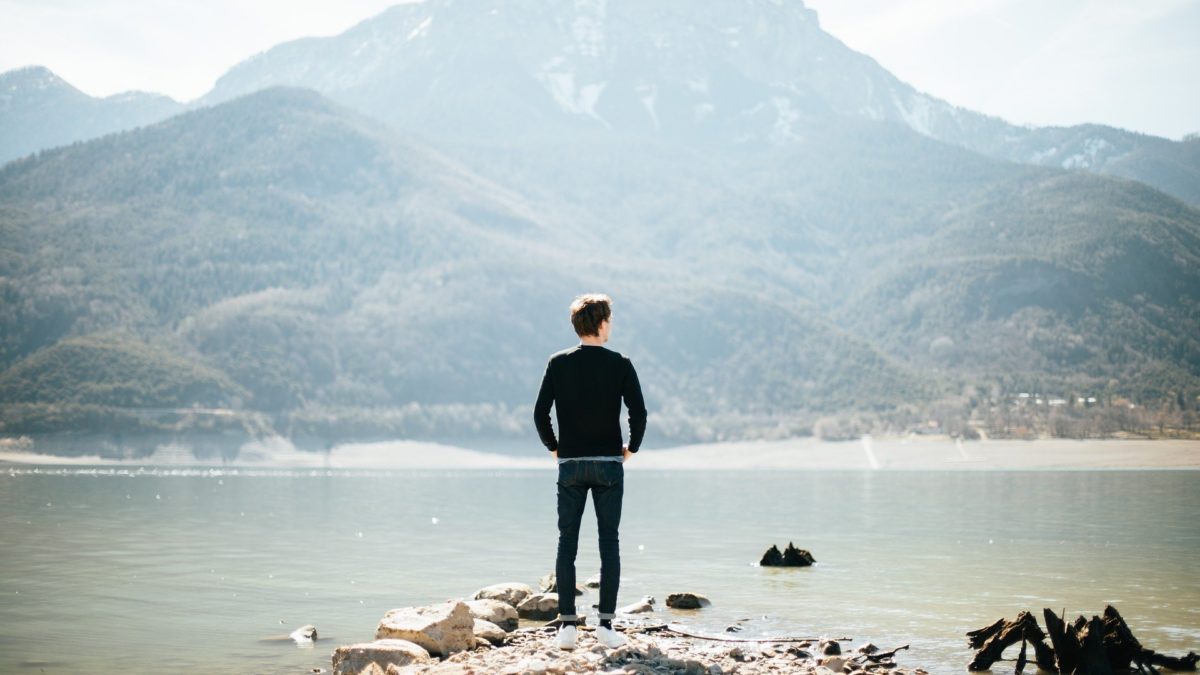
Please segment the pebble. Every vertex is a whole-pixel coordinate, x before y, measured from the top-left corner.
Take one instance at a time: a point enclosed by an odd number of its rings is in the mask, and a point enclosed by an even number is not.
[[[610,649],[596,642],[593,629],[580,629],[576,649],[572,651],[559,650],[554,643],[554,632],[547,630],[522,630],[511,632],[500,646],[457,653],[439,662],[411,665],[398,670],[399,675],[484,675],[565,675],[569,674],[643,675],[843,675],[848,672],[864,675],[929,675],[924,671],[897,667],[894,663],[866,664],[862,656],[822,655],[818,658],[799,648],[798,644],[768,643],[764,644],[698,640],[655,633],[641,633],[634,628],[624,631],[628,644],[617,649]]]

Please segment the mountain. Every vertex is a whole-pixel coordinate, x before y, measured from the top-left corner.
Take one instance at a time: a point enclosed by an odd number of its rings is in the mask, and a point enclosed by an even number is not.
[[[0,224],[5,236],[0,389],[8,430],[45,430],[63,422],[46,406],[98,405],[96,391],[111,391],[113,408],[206,406],[253,410],[283,416],[293,428],[370,432],[345,425],[372,410],[393,410],[392,434],[522,434],[545,357],[573,340],[563,310],[578,289],[607,288],[618,297],[614,346],[629,344],[658,417],[656,436],[690,440],[742,433],[764,419],[793,433],[810,428],[814,413],[845,408],[879,409],[932,395],[935,384],[822,318],[811,304],[781,288],[729,283],[688,262],[633,245],[641,238],[636,225],[610,233],[558,198],[495,183],[438,153],[306,90],[271,89],[136,130],[44,153],[0,168]],[[715,222],[713,237],[741,239]]]
[[[147,425],[144,409],[213,408],[266,414],[288,435],[336,439],[377,435],[521,439],[528,434],[528,407],[547,354],[573,341],[563,310],[576,291],[604,288],[617,299],[613,346],[632,355],[645,383],[655,440],[685,441],[806,434],[823,415],[852,413],[903,426],[963,386],[1009,389],[1034,381],[1081,391],[1100,385],[1132,397],[1200,394],[1196,277],[1200,212],[1136,183],[989,160],[889,123],[828,118],[803,144],[779,146],[763,141],[754,155],[581,136],[569,156],[551,142],[452,150],[472,157],[477,169],[306,90],[270,89],[146,127],[43,153],[0,167],[0,336],[0,422],[10,432]],[[234,414],[209,423],[249,424]]]
[[[900,123],[921,134],[1004,160],[1114,175],[1139,180],[1195,205],[1200,205],[1200,160],[1196,143],[1182,143],[1097,125],[1062,128],[1026,128],[951,105],[901,82],[871,58],[854,51],[821,29],[816,13],[797,1],[763,0],[709,2],[699,6],[685,0],[621,0],[549,4],[532,0],[428,1],[395,6],[337,36],[296,40],[278,46],[234,66],[201,101],[209,104],[275,85],[311,87],[342,103],[411,132],[449,142],[475,142],[492,138],[521,138],[584,129],[701,144],[767,139],[780,144],[797,141],[814,119],[829,115]]]
[[[394,8],[338,37],[290,42],[232,69],[200,108],[145,127],[25,157],[0,167],[0,422],[6,432],[168,424],[139,410],[210,410],[209,424],[273,428],[294,438],[451,437],[528,440],[531,398],[547,354],[575,341],[563,314],[574,293],[602,289],[617,298],[613,347],[632,356],[645,384],[655,442],[787,436],[831,429],[832,438],[937,421],[956,433],[1012,410],[1019,392],[1104,400],[1105,410],[1145,410],[1163,426],[1184,426],[1200,405],[1200,210],[1119,172],[1149,175],[1186,192],[1197,144],[1109,136],[1103,127],[1040,130],[1061,154],[1100,135],[1085,156],[1046,154],[1047,167],[1015,162],[1006,153],[1047,152],[1031,135],[982,151],[937,136],[955,128],[981,140],[998,122],[925,99],[825,33],[800,3],[545,3],[432,1]],[[1022,434],[1048,420],[1082,420],[1072,433],[1095,434],[1142,427],[1083,406],[1005,422],[1003,433]],[[278,79],[312,88],[270,87]]]
[[[902,82],[869,57],[852,50],[820,28],[817,14],[798,0],[719,1],[697,6],[684,0],[623,0],[546,4],[531,0],[462,2],[429,0],[395,6],[337,36],[290,41],[246,60],[228,71],[205,97],[185,106],[164,97],[133,93],[102,99],[88,98],[41,67],[0,74],[0,162],[38,150],[145,124],[199,105],[219,102],[276,85],[314,88],[337,101],[417,135],[445,142],[471,142],[593,129],[690,143],[733,142],[764,138],[783,143],[794,141],[811,120],[826,114],[896,122],[927,136],[1008,161],[1093,172],[1139,180],[1195,206],[1200,204],[1200,141],[1178,142],[1099,125],[1035,128],[1018,126],[946,103]]]
[[[156,122],[182,111],[184,105],[164,96],[141,92],[127,92],[103,98],[91,97],[72,86],[44,67],[33,66],[10,71],[0,74],[0,163],[46,149]]]

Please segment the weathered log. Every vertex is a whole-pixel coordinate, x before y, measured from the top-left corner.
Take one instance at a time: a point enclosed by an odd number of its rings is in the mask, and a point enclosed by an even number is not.
[[[816,561],[809,550],[796,548],[791,541],[783,552],[783,566],[812,566]]]
[[[1035,620],[1023,611],[1015,621],[1008,622],[1002,619],[989,626],[967,633],[971,646],[980,648],[968,670],[984,669],[1000,659],[1002,649],[1018,641],[1022,642],[1021,652],[1016,661],[1016,673],[1020,675],[1027,663],[1027,643],[1032,641],[1039,668],[1068,675],[1108,675],[1129,670],[1132,665],[1140,672],[1158,675],[1157,665],[1174,670],[1195,671],[1200,663],[1200,656],[1193,652],[1183,657],[1171,657],[1159,654],[1141,645],[1115,607],[1105,606],[1103,618],[1094,615],[1090,620],[1082,615],[1069,624],[1048,608],[1044,609],[1047,631],[1042,633]],[[1053,648],[1045,643],[1048,634]]]
[[[1169,669],[1179,671],[1195,671],[1200,660],[1200,656],[1193,652],[1184,657],[1171,657],[1148,650],[1149,654],[1146,661],[1147,665],[1153,664],[1162,666]]]
[[[1074,627],[1068,626],[1049,608],[1044,608],[1044,615],[1046,623],[1046,630],[1053,647],[1058,672],[1062,675],[1076,675],[1080,665],[1082,664],[1081,651]]]
[[[1044,638],[1033,643],[1035,651],[1035,659],[1038,667],[1049,672],[1057,672],[1055,657],[1053,650],[1050,645],[1046,643]]]
[[[1024,639],[1039,642],[1045,639],[1045,634],[1038,625],[1036,620],[1028,611],[1022,611],[1013,622],[1001,621],[990,626],[967,634],[973,647],[978,641],[980,647],[967,669],[973,671],[989,669],[993,663],[1000,659],[1004,649]]]
[[[1098,616],[1093,616],[1091,620],[1087,622],[1085,631],[1082,635],[1082,642],[1081,647],[1083,663],[1082,673],[1089,675],[1113,675],[1113,669],[1110,663],[1104,646],[1105,632],[1105,626],[1103,620]]]
[[[783,557],[782,553],[774,543],[763,555],[760,561],[760,566],[781,566],[783,563]]]
[[[1116,670],[1128,670],[1131,664],[1136,664],[1140,672],[1144,670],[1141,662],[1146,658],[1145,649],[1131,632],[1126,623],[1114,607],[1107,605],[1104,610],[1106,639],[1106,649],[1110,665]]]
[[[760,566],[806,567],[816,562],[811,553],[804,549],[797,549],[790,541],[785,550],[781,552],[774,544],[764,553],[760,560]]]
[[[1004,628],[1007,623],[1007,619],[1001,618],[994,623],[986,627],[966,633],[970,647],[977,649],[981,647],[987,640]]]
[[[863,653],[851,658],[850,662],[860,659],[874,663],[878,663],[882,661],[894,659],[897,652],[909,649],[909,645],[904,645],[885,652],[879,652]]]
[[[1021,649],[1018,656],[1015,668],[1015,675],[1022,675],[1024,669],[1027,663],[1027,646],[1028,642],[1023,633],[1022,636]]]
[[[1131,663],[1137,666],[1139,670],[1146,669],[1155,673],[1154,665],[1159,665],[1172,670],[1183,671],[1195,671],[1200,657],[1193,652],[1184,657],[1171,657],[1160,654],[1143,646],[1135,636],[1115,607],[1108,605],[1104,609],[1105,637],[1105,646],[1109,662],[1114,670],[1128,669]]]
[[[851,641],[854,639],[849,637],[827,638],[817,638],[786,636],[773,638],[732,638],[720,636],[709,636],[690,633],[667,624],[664,631],[691,638],[724,642],[747,643],[815,642],[824,639],[829,639],[839,641]]]

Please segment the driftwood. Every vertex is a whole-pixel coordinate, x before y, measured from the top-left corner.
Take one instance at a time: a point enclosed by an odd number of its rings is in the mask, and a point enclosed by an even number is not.
[[[1186,657],[1169,657],[1155,652],[1142,646],[1115,608],[1107,606],[1104,613],[1104,620],[1106,628],[1106,647],[1109,659],[1115,670],[1128,669],[1131,664],[1136,666],[1139,671],[1155,672],[1154,665],[1159,665],[1172,670],[1183,671],[1195,671],[1200,657],[1192,651]]]
[[[1044,613],[1047,629],[1054,651],[1056,662],[1056,671],[1064,675],[1070,675],[1076,672],[1077,665],[1081,663],[1081,647],[1075,633],[1075,627],[1066,625],[1051,609],[1045,608]]]
[[[685,637],[715,641],[741,643],[768,643],[817,642],[823,639],[828,639],[838,641],[853,641],[851,637],[828,638],[819,638],[788,636],[773,638],[732,638],[721,636],[708,636],[690,633],[674,627],[669,624],[663,624],[660,630]]]
[[[1003,649],[1019,641],[1022,645],[1016,664],[1015,672],[1020,675],[1027,664],[1027,643],[1033,643],[1035,650],[1035,658],[1040,668],[1065,675],[1111,675],[1115,672],[1129,670],[1132,664],[1138,672],[1157,675],[1155,664],[1172,670],[1195,671],[1200,658],[1193,651],[1184,657],[1169,657],[1143,647],[1114,607],[1106,606],[1103,617],[1093,616],[1090,620],[1082,616],[1069,624],[1048,608],[1043,612],[1047,630],[1043,632],[1031,614],[1023,612],[1013,621],[1000,620],[986,627],[967,633],[969,645],[979,650],[967,669],[984,670],[1000,659]],[[1052,647],[1046,645],[1045,640],[1048,635]]]
[[[635,625],[626,627],[624,632],[633,633],[663,633],[669,636],[676,636],[715,641],[738,643],[790,643],[803,642],[816,643],[823,639],[839,641],[854,641],[851,637],[824,638],[814,637],[785,636],[773,638],[732,638],[720,636],[710,636],[691,633],[669,624],[654,624],[650,625]],[[549,624],[541,626],[521,628],[511,632],[525,632],[536,633],[553,632],[554,628]],[[580,630],[586,631],[594,629],[581,625]]]
[[[860,659],[874,663],[879,663],[886,660],[887,661],[893,660],[897,652],[909,649],[909,645],[904,645],[885,652],[862,653],[851,658],[850,662]]]
[[[1020,673],[1024,666],[1025,642],[1033,642],[1035,650],[1035,657],[1039,666],[1045,669],[1054,669],[1054,659],[1052,651],[1045,643],[1046,634],[1039,627],[1035,618],[1028,612],[1021,612],[1015,620],[1010,622],[1002,619],[987,627],[967,633],[970,645],[979,650],[968,666],[968,671],[989,670],[991,665],[1000,659],[1004,649],[1018,642],[1022,642],[1022,649],[1016,672]]]

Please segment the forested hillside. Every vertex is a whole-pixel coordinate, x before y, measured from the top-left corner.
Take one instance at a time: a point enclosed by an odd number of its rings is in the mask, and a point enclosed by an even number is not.
[[[617,299],[612,347],[633,357],[645,385],[656,442],[805,434],[823,428],[904,428],[935,415],[959,428],[1034,383],[1066,393],[1100,390],[1150,406],[1194,407],[1200,388],[1196,267],[1200,213],[1138,183],[998,162],[933,141],[892,123],[815,121],[810,141],[788,148],[699,148],[579,135],[570,146],[530,142],[518,153],[505,144],[429,146],[301,89],[272,89],[146,127],[14,162],[0,169],[0,336],[0,401],[6,433],[77,429],[185,428],[144,411],[195,407],[231,411],[216,423],[238,428],[249,415],[286,434],[332,440],[387,436],[520,439],[529,436],[530,405],[547,355],[573,342],[564,308],[578,291],[605,290]]]

